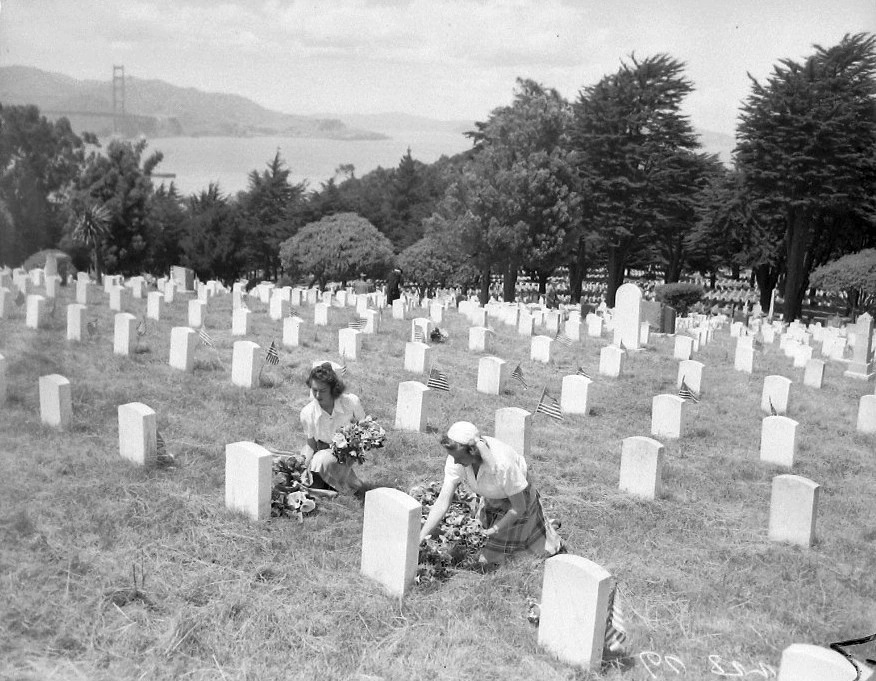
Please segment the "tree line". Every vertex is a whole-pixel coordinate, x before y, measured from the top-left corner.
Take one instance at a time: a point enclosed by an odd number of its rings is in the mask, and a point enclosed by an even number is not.
[[[617,71],[580,90],[573,102],[534,80],[518,79],[511,104],[496,108],[469,133],[472,149],[425,165],[406,153],[395,168],[379,168],[359,178],[348,164],[316,189],[290,181],[290,170],[278,152],[263,170],[251,171],[247,189],[230,197],[215,184],[183,198],[172,185],[156,185],[151,176],[162,155],[147,152],[147,141],[112,141],[102,150],[92,135],[75,136],[65,118],[50,123],[33,106],[0,108],[0,263],[17,264],[37,249],[58,246],[97,272],[165,272],[173,264],[188,265],[202,278],[306,278],[315,283],[366,276],[381,278],[393,264],[403,267],[407,281],[429,287],[457,285],[476,288],[485,302],[493,275],[502,274],[505,300],[514,300],[516,277],[526,272],[542,289],[558,271],[567,273],[571,300],[579,299],[587,272],[605,269],[608,305],[630,268],[654,271],[669,284],[694,271],[713,278],[720,268],[750,268],[765,308],[776,285],[783,292],[786,318],[798,318],[814,269],[876,245],[876,36],[857,33],[826,49],[816,45],[805,60],[780,59],[764,83],[751,78],[751,91],[740,107],[732,168],[704,152],[681,105],[695,87],[684,73],[684,64],[666,54],[623,60]]]

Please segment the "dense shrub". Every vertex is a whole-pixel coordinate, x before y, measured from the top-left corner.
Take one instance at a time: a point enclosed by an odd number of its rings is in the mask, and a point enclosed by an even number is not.
[[[655,287],[655,295],[657,300],[671,306],[681,315],[686,314],[689,308],[701,300],[704,295],[704,289],[699,285],[691,283],[678,282]]]
[[[876,249],[867,249],[841,257],[814,270],[810,277],[810,287],[835,293],[845,293],[849,307],[861,310],[872,310],[876,305]]]

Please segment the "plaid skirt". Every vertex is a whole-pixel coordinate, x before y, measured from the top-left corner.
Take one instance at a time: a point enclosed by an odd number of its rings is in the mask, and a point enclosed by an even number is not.
[[[531,483],[523,492],[527,510],[512,523],[501,531],[487,538],[481,553],[488,563],[502,563],[510,555],[520,551],[526,551],[538,557],[548,557],[560,552],[563,542],[554,528],[547,523],[539,495]],[[512,508],[509,499],[490,499],[482,498],[479,518],[484,529],[491,527]]]

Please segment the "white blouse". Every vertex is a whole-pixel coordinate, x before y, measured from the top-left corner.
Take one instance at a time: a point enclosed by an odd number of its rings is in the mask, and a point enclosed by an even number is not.
[[[524,491],[528,487],[526,460],[509,445],[492,437],[483,436],[477,446],[482,459],[480,467],[476,476],[472,466],[463,466],[454,462],[453,457],[448,455],[445,465],[444,485],[457,483],[463,480],[474,493],[489,499],[503,499]]]
[[[365,418],[365,412],[357,395],[343,392],[335,401],[332,413],[327,413],[314,399],[301,409],[300,420],[305,436],[326,443],[330,443],[334,434],[343,426]]]

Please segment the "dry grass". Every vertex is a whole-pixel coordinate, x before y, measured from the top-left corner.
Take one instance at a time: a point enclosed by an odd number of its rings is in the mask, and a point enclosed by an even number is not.
[[[0,320],[0,353],[6,357],[10,400],[0,411],[0,677],[12,679],[455,679],[459,678],[572,679],[597,678],[557,662],[536,645],[536,630],[526,620],[528,597],[539,598],[543,566],[525,558],[486,576],[460,572],[446,583],[415,589],[401,604],[358,575],[362,510],[352,498],[325,503],[301,525],[290,520],[253,523],[223,510],[224,444],[247,439],[290,450],[300,445],[298,411],[308,399],[302,378],[313,360],[337,357],[336,328],[353,315],[339,310],[334,328],[314,330],[306,307],[302,348],[281,351],[281,366],[265,369],[266,387],[244,392],[230,384],[230,296],[211,300],[206,323],[218,350],[199,347],[194,374],[182,374],[167,367],[170,326],[185,324],[186,299],[180,296],[142,340],[141,351],[126,359],[112,355],[112,314],[104,304],[88,310],[101,324],[98,339],[66,343],[62,311],[73,291],[62,289],[54,329],[25,330],[22,317]],[[726,329],[697,358],[705,363],[704,394],[687,437],[667,445],[666,498],[652,503],[633,500],[617,490],[621,439],[649,433],[651,397],[674,390],[676,367],[669,338],[654,337],[651,346],[629,358],[627,374],[619,380],[597,379],[593,387],[596,415],[557,422],[535,416],[530,467],[551,516],[560,517],[572,551],[600,563],[619,578],[635,657],[627,669],[606,668],[604,679],[709,678],[716,654],[729,672],[734,659],[749,671],[762,662],[777,669],[781,650],[792,642],[826,643],[872,633],[876,619],[875,441],[853,432],[858,399],[874,387],[842,378],[840,365],[829,364],[823,390],[808,389],[775,346],[758,359],[754,377],[734,372]],[[528,342],[499,323],[494,353],[522,366],[530,391],[513,384],[501,397],[475,393],[477,358],[467,351],[467,323],[453,312],[447,323],[451,341],[434,349],[438,364],[449,376],[453,392],[436,396],[440,409],[429,417],[429,434],[391,433],[388,446],[361,469],[363,479],[401,488],[441,476],[443,456],[434,434],[461,417],[492,431],[494,410],[507,405],[533,409],[543,384],[558,395],[561,376],[581,365],[595,376],[601,342],[587,339],[573,349],[559,348],[550,366],[530,363]],[[794,378],[789,415],[800,421],[798,462],[793,471],[823,485],[816,546],[809,551],[768,542],[766,534],[771,477],[781,471],[758,462],[759,398],[763,377],[773,372]],[[398,381],[416,378],[403,372],[403,346],[409,322],[394,321],[386,311],[381,334],[365,338],[365,359],[350,363],[349,387],[381,423],[393,424]],[[139,470],[118,456],[116,408],[133,400],[151,405],[177,465]],[[59,372],[72,382],[74,423],[65,433],[43,427],[39,419],[37,378]],[[282,331],[257,303],[250,338],[266,348]],[[679,657],[687,671],[677,675],[645,651]],[[146,300],[130,300],[127,310],[142,317]]]

